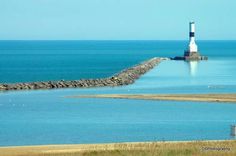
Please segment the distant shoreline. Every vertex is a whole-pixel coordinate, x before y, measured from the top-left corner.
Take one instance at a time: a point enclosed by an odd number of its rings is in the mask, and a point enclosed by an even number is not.
[[[24,155],[37,156],[42,156],[40,155],[47,156],[75,156],[79,154],[86,154],[93,155],[93,151],[94,152],[99,155],[103,155],[103,152],[111,152],[107,154],[112,155],[113,153],[118,151],[127,153],[127,155],[141,151],[151,156],[154,152],[158,153],[163,154],[162,152],[167,153],[170,151],[174,151],[176,152],[183,153],[187,150],[193,154],[198,155],[204,152],[214,153],[215,152],[227,152],[232,155],[236,153],[235,147],[236,147],[236,140],[207,140],[205,141],[171,141],[149,142],[137,142],[119,143],[97,144],[88,144],[56,145],[52,145],[30,146],[20,146],[4,147],[0,147],[0,151],[1,155],[8,156],[20,156]]]
[[[161,100],[180,101],[187,101],[206,102],[221,102],[236,103],[236,94],[99,94],[95,95],[86,95],[72,96],[68,96],[68,98],[105,98],[124,99],[133,99],[152,100]]]

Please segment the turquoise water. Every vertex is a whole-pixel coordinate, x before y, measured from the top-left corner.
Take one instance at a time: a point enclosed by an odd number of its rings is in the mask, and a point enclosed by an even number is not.
[[[166,61],[162,62],[159,66],[155,68],[148,73],[142,78],[136,81],[135,85],[127,86],[130,90],[135,90],[139,92],[164,93],[236,93],[236,57],[233,58],[225,59],[218,58],[214,58],[207,61],[195,62],[173,61]]]
[[[125,68],[129,67],[142,61],[156,56],[163,57],[171,57],[179,55],[182,55],[187,43],[186,41],[0,41],[0,82],[23,82],[49,80],[62,80],[60,79],[71,80],[85,78],[95,78],[106,77],[116,73]],[[223,61],[236,57],[236,41],[199,41],[198,44],[202,53],[208,56],[212,59],[216,58],[220,59],[227,58]],[[225,62],[228,63],[232,63],[232,69],[235,62]],[[236,72],[236,70],[232,70],[232,72]]]
[[[85,94],[86,91],[67,89],[67,90],[12,92],[0,94],[1,103],[0,108],[0,146],[15,145],[28,145],[51,144],[66,144],[89,143],[131,142],[136,141],[190,140],[201,140],[232,139],[230,136],[230,125],[236,122],[236,104],[225,104],[200,102],[181,102],[142,100],[108,99],[76,99],[64,98],[64,96],[71,95]]]
[[[203,140],[230,139],[230,124],[236,124],[236,104],[197,102],[184,102],[141,100],[109,99],[77,99],[65,98],[65,96],[87,94],[118,93],[136,94],[149,93],[236,93],[236,41],[200,41],[199,46],[203,54],[209,56],[209,60],[200,62],[165,61],[143,76],[132,85],[112,88],[71,89],[0,92],[0,146],[19,145],[94,143],[173,140]],[[155,56],[166,56],[181,55],[186,45],[185,41],[75,41],[12,41],[0,41],[0,82],[24,82],[31,81],[90,78],[94,78],[110,76],[124,68]]]

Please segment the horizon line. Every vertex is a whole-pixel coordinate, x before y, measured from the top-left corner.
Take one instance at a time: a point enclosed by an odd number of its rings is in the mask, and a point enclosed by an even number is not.
[[[178,39],[180,40],[175,39],[171,40],[170,38],[170,40],[164,39],[77,39],[79,40],[75,39],[0,39],[0,41],[187,41],[190,39]],[[236,39],[197,39],[199,40],[195,40],[198,41],[236,41]]]

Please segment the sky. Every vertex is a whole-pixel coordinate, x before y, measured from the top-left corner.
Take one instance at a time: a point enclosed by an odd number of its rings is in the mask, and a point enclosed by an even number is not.
[[[236,40],[236,9],[236,0],[0,0],[0,40],[184,40],[188,39],[188,23],[195,20],[196,26],[196,38],[200,40]]]

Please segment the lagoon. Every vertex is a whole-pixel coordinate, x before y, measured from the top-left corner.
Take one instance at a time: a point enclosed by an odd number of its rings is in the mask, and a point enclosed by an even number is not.
[[[231,139],[230,134],[230,125],[234,123],[236,118],[235,112],[236,108],[236,104],[226,104],[199,102],[181,102],[159,101],[112,99],[70,99],[62,97],[72,93],[71,91],[56,90],[58,91],[38,91],[20,92],[1,94],[0,132],[0,146],[19,145],[63,144],[94,143],[129,142],[142,141],[177,140],[218,140]]]
[[[165,61],[143,76],[132,85],[112,88],[68,89],[0,92],[0,146],[24,145],[61,144],[92,143],[128,142],[141,141],[180,140],[218,140],[230,139],[230,125],[236,123],[236,104],[197,102],[185,102],[119,99],[69,99],[63,97],[68,96],[90,94],[121,94],[170,93],[236,93],[236,41],[203,41],[198,43],[203,54],[209,56],[209,60],[191,64],[183,61]],[[1,59],[1,82],[8,82],[71,79],[106,77],[123,69],[155,56],[171,56],[180,54],[185,45],[184,41],[126,41],[86,42],[81,43],[75,42],[59,42],[65,46],[57,47],[58,42],[49,43],[24,41],[24,44],[16,40],[13,47],[9,41],[1,42],[0,47]],[[91,60],[91,67],[84,64],[86,60]],[[101,55],[93,56],[100,51]]]

